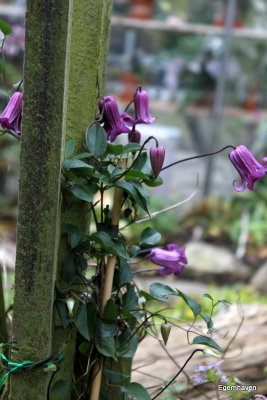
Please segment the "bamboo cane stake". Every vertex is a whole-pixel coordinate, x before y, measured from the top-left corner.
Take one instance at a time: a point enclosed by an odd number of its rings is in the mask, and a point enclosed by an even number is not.
[[[106,272],[100,302],[100,313],[103,314],[105,306],[110,297],[111,297],[113,281],[116,263],[116,255],[108,257],[106,268]],[[90,400],[98,400],[100,392],[102,376],[103,362],[103,357],[102,359],[97,360],[94,366],[93,373],[93,379],[91,391],[90,396]],[[115,188],[113,204],[112,213],[112,225],[115,226],[119,225],[123,192],[123,190],[119,188]],[[122,169],[126,167],[126,159],[123,159],[121,165]]]

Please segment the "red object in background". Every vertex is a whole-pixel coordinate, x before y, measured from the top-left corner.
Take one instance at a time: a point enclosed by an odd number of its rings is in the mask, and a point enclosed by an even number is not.
[[[220,10],[216,14],[214,18],[213,23],[214,25],[222,27],[225,26],[226,9],[227,3],[226,5],[224,0],[223,3],[221,6]],[[234,25],[233,23],[234,28],[240,28],[244,27],[244,23],[242,21],[242,11],[238,4],[237,3],[236,10],[235,18]]]
[[[245,102],[245,109],[249,111],[253,111],[259,108],[259,91],[256,89],[252,89],[248,94],[247,98]]]
[[[137,78],[135,74],[131,73],[123,73],[125,74],[121,74],[119,78],[123,85],[123,91],[117,96],[120,101],[123,102],[130,102],[133,98],[134,94],[136,91],[138,84]]]
[[[132,18],[145,19],[151,19],[152,17],[153,8],[154,4],[154,0],[131,0],[131,4],[130,11],[128,15],[128,17]]]

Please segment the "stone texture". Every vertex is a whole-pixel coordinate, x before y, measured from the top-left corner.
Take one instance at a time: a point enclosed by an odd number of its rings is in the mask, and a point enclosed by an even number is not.
[[[254,286],[258,291],[262,293],[267,294],[267,262],[263,264],[252,277],[250,282],[252,286]]]
[[[188,266],[183,272],[183,278],[187,279],[188,278],[199,279],[203,281],[209,281],[213,280],[219,283],[231,283],[235,280],[247,281],[251,274],[251,270],[247,265],[240,263],[240,261],[236,259],[233,253],[229,250],[225,248],[216,246],[199,241],[193,241],[186,244],[186,253],[188,261]]]

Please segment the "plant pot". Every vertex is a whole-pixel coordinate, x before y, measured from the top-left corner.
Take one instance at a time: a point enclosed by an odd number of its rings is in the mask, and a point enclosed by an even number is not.
[[[132,18],[145,19],[151,19],[152,17],[154,2],[154,0],[131,0],[130,11],[128,15],[128,17]]]

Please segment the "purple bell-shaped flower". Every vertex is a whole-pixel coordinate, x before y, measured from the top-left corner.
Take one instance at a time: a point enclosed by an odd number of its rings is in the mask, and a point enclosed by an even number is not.
[[[0,123],[3,128],[8,129],[13,131],[17,134],[21,134],[21,130],[22,108],[22,104],[23,94],[20,92],[15,92],[11,97],[6,107],[3,112],[0,116]]]
[[[99,100],[99,105],[100,111],[103,117],[101,122],[104,122],[104,128],[107,134],[107,138],[112,142],[116,139],[116,137],[122,133],[130,133],[130,129],[125,125],[121,118],[116,100],[113,96],[106,96]]]

